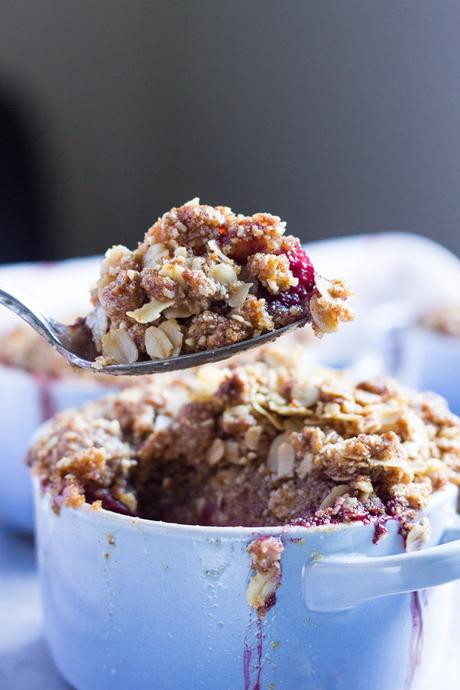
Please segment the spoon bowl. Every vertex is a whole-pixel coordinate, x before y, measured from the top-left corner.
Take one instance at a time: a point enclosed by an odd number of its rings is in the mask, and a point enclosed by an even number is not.
[[[115,375],[144,375],[185,369],[208,363],[217,362],[272,341],[294,329],[305,325],[309,319],[305,317],[288,325],[246,340],[220,347],[169,358],[100,366],[95,362],[97,354],[88,328],[79,324],[67,325],[44,315],[27,301],[0,288],[0,303],[18,315],[51,344],[72,366],[100,373]]]

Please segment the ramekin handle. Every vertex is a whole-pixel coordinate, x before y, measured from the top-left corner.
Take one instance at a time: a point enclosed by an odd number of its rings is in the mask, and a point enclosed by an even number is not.
[[[348,609],[375,598],[425,589],[451,582],[460,578],[460,516],[457,516],[453,523],[444,533],[441,544],[414,552],[378,557],[349,554],[338,554],[315,558],[305,565],[302,573],[304,597],[309,610],[324,612],[330,612]]]

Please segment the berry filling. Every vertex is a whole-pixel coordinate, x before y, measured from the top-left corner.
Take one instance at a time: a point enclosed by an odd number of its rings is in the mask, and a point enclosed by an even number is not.
[[[133,516],[135,515],[127,506],[115,498],[107,488],[100,488],[93,491],[87,491],[87,502],[91,503],[98,500],[101,501],[101,505],[103,509],[116,513],[124,515]]]
[[[287,257],[289,261],[290,268],[294,276],[299,281],[297,286],[291,288],[287,291],[280,294],[279,298],[285,306],[289,306],[289,302],[295,304],[302,303],[315,288],[315,274],[313,266],[307,254],[299,245],[287,252]]]
[[[266,299],[270,312],[274,313],[277,309],[287,309],[304,306],[315,287],[315,273],[314,268],[308,256],[298,243],[283,252],[283,246],[278,249],[277,254],[285,254],[289,262],[289,266],[293,275],[298,281],[297,285],[275,295],[271,293],[263,286],[259,286],[258,296]],[[231,241],[232,245],[230,256],[238,265],[245,266],[249,257],[259,252],[265,252],[265,243],[263,238],[254,238],[249,240],[245,238],[239,238],[229,233],[221,232],[217,238],[220,245],[222,246]]]
[[[276,296],[270,294],[266,290],[265,298],[269,304],[269,308],[272,313],[281,307],[288,309],[298,306],[306,306],[308,299],[315,288],[315,273],[314,268],[306,252],[299,245],[287,251],[286,255],[289,261],[290,269],[294,277],[298,279],[298,284],[283,292],[278,293]]]
[[[323,510],[318,510],[311,517],[299,518],[293,520],[291,524],[295,526],[301,526],[309,528],[327,525],[336,525],[345,523],[360,522],[365,525],[374,524],[374,531],[373,542],[377,543],[387,535],[388,531],[386,524],[391,519],[400,519],[400,515],[394,512],[382,503],[376,504],[369,506],[360,505],[350,509],[347,504],[343,499],[339,498],[334,507]]]

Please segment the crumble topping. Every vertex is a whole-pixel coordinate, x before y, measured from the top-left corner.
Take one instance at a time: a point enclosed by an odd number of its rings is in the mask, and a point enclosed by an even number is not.
[[[441,308],[435,309],[422,316],[419,322],[422,327],[450,336],[457,339],[460,339],[460,305],[450,305]]]
[[[280,538],[263,536],[256,539],[250,543],[247,549],[251,559],[251,563],[255,574],[251,578],[247,590],[247,599],[248,603],[252,608],[256,609],[260,618],[263,618],[268,610],[274,606],[276,602],[276,592],[281,582],[281,556],[284,550],[283,544]]]
[[[317,336],[337,330],[341,323],[352,320],[353,314],[347,303],[350,293],[341,280],[329,281],[317,275],[308,257],[295,237],[285,234],[285,223],[278,217],[263,212],[248,216],[233,213],[229,207],[203,205],[196,199],[164,214],[146,233],[144,239],[133,252],[122,246],[115,246],[108,250],[101,265],[100,276],[92,294],[93,311],[85,318],[98,353],[97,364],[130,363],[140,360],[173,357],[179,354],[215,348],[245,340],[300,320],[310,321]]]
[[[460,484],[460,420],[449,411],[444,400],[431,393],[414,393],[387,379],[354,383],[346,374],[328,370],[307,371],[288,352],[267,346],[251,359],[238,358],[226,366],[208,365],[192,372],[131,388],[75,411],[59,414],[30,451],[29,460],[43,487],[50,491],[56,511],[62,504],[77,507],[86,501],[108,509],[152,519],[191,524],[262,526],[293,524],[310,526],[359,521],[383,527],[386,519],[398,517],[407,535],[433,493],[450,481]],[[414,545],[421,539],[422,532],[413,533]]]

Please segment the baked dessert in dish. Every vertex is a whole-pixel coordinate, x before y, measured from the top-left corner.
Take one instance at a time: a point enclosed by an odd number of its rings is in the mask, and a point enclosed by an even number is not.
[[[0,335],[0,365],[7,367],[24,371],[41,380],[66,379],[72,379],[76,381],[91,381],[100,386],[123,387],[137,383],[140,377],[127,376],[119,377],[104,373],[95,374],[90,371],[73,367],[41,336],[30,326],[23,324]],[[144,380],[150,380],[151,376],[146,375],[140,378]]]
[[[431,393],[421,394],[406,390],[390,379],[355,382],[345,374],[330,370],[306,371],[283,350],[266,347],[251,361],[235,360],[230,367],[208,365],[184,376],[170,376],[167,387],[160,381],[127,389],[73,412],[59,414],[30,450],[28,459],[44,490],[50,492],[56,512],[63,505],[77,508],[87,502],[93,506],[144,518],[189,524],[229,526],[301,525],[311,527],[356,522],[375,524],[377,539],[385,533],[385,521],[398,517],[411,545],[421,538],[426,527],[417,523],[419,511],[426,507],[432,494],[450,481],[460,484],[460,420],[450,413],[444,400]]]
[[[419,321],[419,325],[425,328],[460,340],[460,305],[449,305],[431,310],[422,316]]]
[[[285,224],[277,217],[264,212],[248,216],[233,213],[229,207],[201,205],[196,199],[164,214],[146,233],[144,239],[134,251],[118,245],[109,249],[102,263],[98,282],[92,293],[93,310],[86,318],[98,355],[98,365],[132,363],[139,360],[168,358],[182,354],[217,348],[251,338],[300,320],[309,321],[317,335],[335,331],[341,323],[353,319],[347,300],[351,293],[340,279],[327,280],[318,275],[298,239],[285,233]]]
[[[61,378],[72,375],[73,370],[63,357],[43,338],[33,329],[27,325],[21,325],[0,335],[0,364],[6,366],[23,370],[38,375],[55,378]]]

